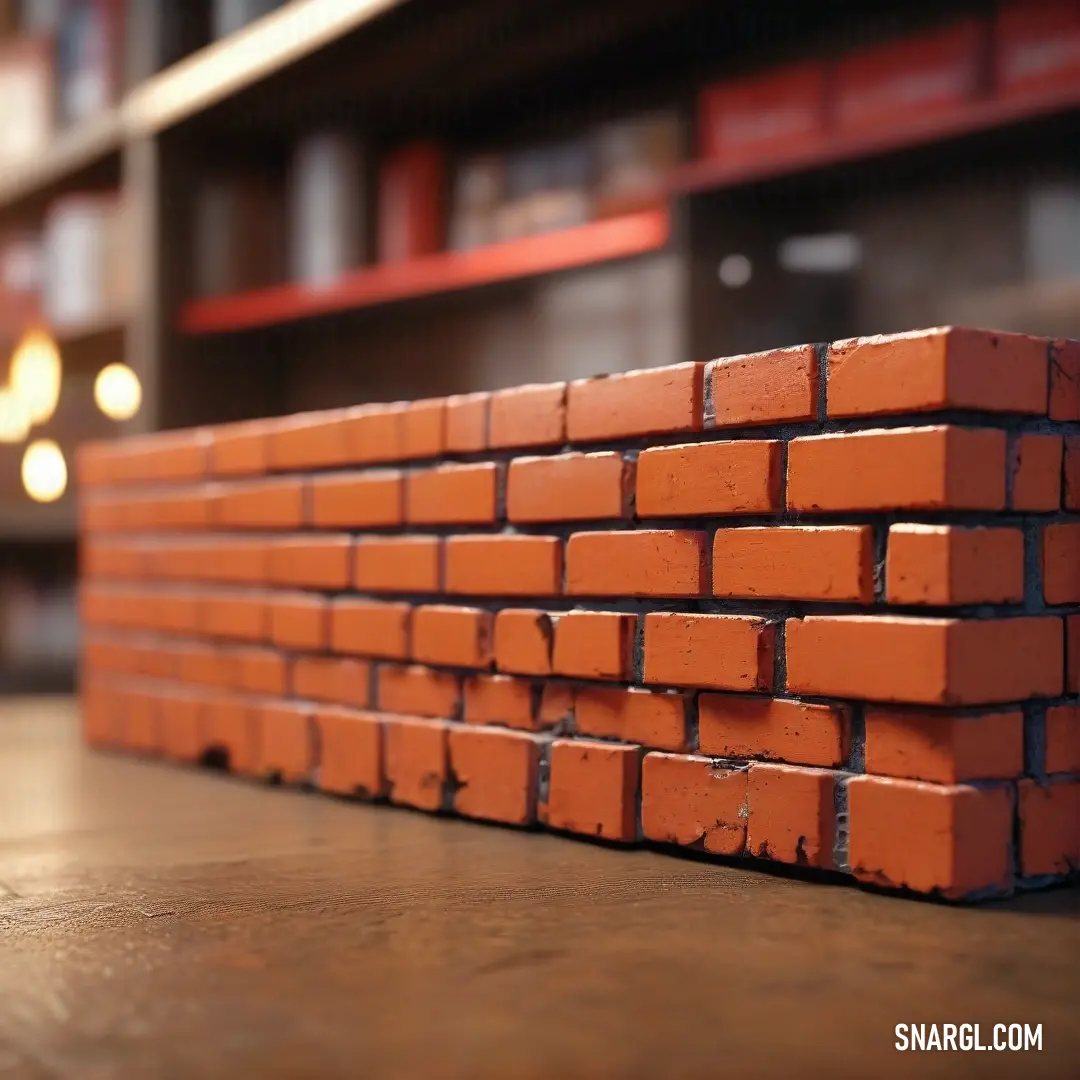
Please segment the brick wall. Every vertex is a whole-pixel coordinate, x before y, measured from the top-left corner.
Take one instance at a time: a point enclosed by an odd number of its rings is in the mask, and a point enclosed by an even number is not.
[[[970,899],[1063,878],[1080,863],[1080,344],[972,331],[936,330],[453,398],[355,408],[83,447],[80,457],[84,728],[91,743],[188,762],[215,761],[242,775],[313,785],[324,791],[626,843],[644,842],[847,873],[864,883]]]

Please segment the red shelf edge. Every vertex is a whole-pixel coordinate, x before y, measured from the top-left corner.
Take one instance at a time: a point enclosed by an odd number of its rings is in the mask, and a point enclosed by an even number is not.
[[[665,246],[670,234],[670,216],[667,208],[657,208],[465,252],[443,252],[397,264],[360,268],[324,289],[287,284],[239,294],[190,302],[181,308],[178,323],[181,333],[199,335],[244,330],[404,300],[541,275],[649,253]]]

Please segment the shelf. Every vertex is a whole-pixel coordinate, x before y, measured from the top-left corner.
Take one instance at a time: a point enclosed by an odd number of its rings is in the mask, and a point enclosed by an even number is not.
[[[669,215],[666,209],[654,209],[596,222],[557,232],[516,240],[468,252],[449,252],[418,258],[405,263],[358,269],[324,290],[287,284],[248,293],[191,302],[183,308],[179,321],[180,331],[191,335],[230,332],[297,321],[301,319],[467,289],[500,282],[543,275],[639,255],[663,248],[670,233]]]
[[[946,116],[914,117],[910,123],[870,134],[831,136],[819,147],[799,149],[748,162],[727,162],[715,159],[703,159],[681,166],[669,177],[669,190],[674,193],[691,193],[720,190],[872,157],[990,131],[1072,110],[1080,106],[1080,85],[1057,88],[1054,93],[974,102]]]

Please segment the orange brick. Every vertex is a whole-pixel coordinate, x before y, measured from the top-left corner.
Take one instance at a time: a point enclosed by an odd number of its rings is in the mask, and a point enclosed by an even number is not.
[[[1074,523],[1049,525],[1044,529],[1043,538],[1042,565],[1044,598],[1048,604],[1080,603],[1080,521]]]
[[[539,758],[539,747],[535,737],[523,732],[455,726],[449,733],[450,772],[456,782],[452,803],[454,811],[465,816],[517,825],[529,825],[535,820],[537,799],[537,769]]]
[[[958,899],[985,892],[1007,890],[1011,885],[1012,796],[1008,789],[937,785],[914,781],[862,776],[848,781],[849,861],[853,874],[862,881]]]
[[[1017,777],[1024,772],[1023,717],[1019,710],[973,716],[875,709],[868,709],[865,721],[865,769],[869,773],[947,784]]]
[[[532,596],[559,595],[562,591],[562,543],[557,537],[503,535],[499,536],[456,536],[448,538],[445,545],[446,578],[445,586],[446,592],[461,595]]]
[[[161,737],[159,723],[159,702],[156,697],[147,693],[136,692],[127,694],[128,706],[122,731],[123,743],[128,750],[144,755],[153,756],[159,753],[161,746]]]
[[[319,535],[294,537],[270,541],[268,555],[268,578],[271,584],[285,587],[339,590],[348,587],[352,577],[352,539],[347,535]]]
[[[401,459],[437,458],[446,452],[446,400],[442,398],[415,400],[406,407],[401,419],[402,443]]]
[[[204,566],[200,560],[199,577],[205,580],[233,584],[261,584],[267,580],[269,563],[269,543],[263,539],[233,540],[216,537],[213,544],[202,548],[202,554],[208,557]]]
[[[1063,705],[1047,709],[1045,725],[1045,772],[1049,774],[1062,773],[1080,773],[1080,705]]]
[[[1026,876],[1058,875],[1073,872],[1080,867],[1080,781],[1059,781],[1042,785],[1033,780],[1022,780],[1019,784],[1020,858],[1021,872]]]
[[[409,623],[412,609],[406,603],[386,603],[349,599],[340,599],[332,602],[330,610],[330,647],[333,652],[394,659],[406,659],[409,651]]]
[[[283,478],[270,480],[239,482],[223,485],[218,506],[218,520],[223,527],[244,529],[297,529],[304,523],[304,509],[306,481],[298,478]]]
[[[203,619],[203,607],[198,594],[178,592],[157,594],[154,602],[155,626],[164,632],[179,634],[187,634],[202,630],[211,633],[215,632],[215,627],[220,628],[224,636],[236,636],[225,632],[230,628],[227,621],[234,616],[240,617],[236,611],[219,611],[215,608],[215,617],[207,624]],[[240,637],[262,636],[257,629],[246,631],[241,627]]]
[[[1012,492],[1011,505],[1013,509],[1028,511],[1055,511],[1061,506],[1062,497],[1061,486],[1063,451],[1063,441],[1062,436],[1034,434],[1024,434],[1018,438],[1014,457],[1011,463],[1012,471]]]
[[[540,729],[552,729],[562,732],[572,727],[574,712],[574,691],[571,685],[552,681],[544,681],[540,688],[540,701],[536,724]]]
[[[358,590],[374,592],[411,592],[428,593],[441,591],[442,542],[438,537],[409,535],[405,536],[379,537],[371,536],[359,538],[355,550],[356,566],[354,584]]]
[[[463,719],[469,724],[495,724],[535,731],[537,727],[533,687],[529,682],[504,675],[481,675],[465,680]]]
[[[269,433],[269,462],[271,470],[287,472],[345,465],[349,460],[346,436],[349,409],[335,409],[325,411],[301,413],[281,418],[272,423]]]
[[[83,491],[92,487],[107,486],[111,480],[113,445],[104,441],[81,442],[76,448],[75,457],[75,477],[78,488]]]
[[[472,668],[482,668],[490,665],[493,615],[483,609],[435,605],[417,607],[413,613],[412,628],[412,658],[423,663]]]
[[[663,753],[648,753],[642,764],[641,789],[641,808],[643,832],[647,840],[729,856],[742,854],[745,848],[747,813],[747,769],[730,769],[715,765],[709,758]]]
[[[652,434],[697,431],[703,427],[703,376],[705,364],[685,363],[667,367],[622,373],[575,381],[570,384],[567,397],[567,433],[570,441],[576,443],[600,441]]]
[[[256,776],[259,758],[259,732],[258,717],[246,702],[241,698],[220,697],[209,700],[204,711],[203,735],[204,739],[203,756],[223,755],[230,771],[239,775]]]
[[[873,532],[870,526],[818,526],[790,527],[772,526],[763,528],[719,529],[714,536],[712,582],[714,595],[720,597],[764,597],[790,599],[872,602],[874,594],[874,565]]]
[[[654,596],[687,597],[702,595],[708,588],[706,533],[677,530],[637,530],[625,531],[575,533],[567,542],[566,588],[569,596]]]
[[[254,641],[265,640],[269,627],[269,616],[266,598],[263,594],[220,593],[209,596],[201,601],[201,622],[205,632],[213,637]]]
[[[497,518],[498,466],[494,463],[484,462],[467,464],[450,464],[410,473],[406,482],[406,520],[413,524],[492,524]]]
[[[389,797],[392,802],[428,811],[442,810],[445,786],[449,776],[448,738],[450,725],[436,720],[420,720],[402,717],[386,717],[384,731],[385,773]]]
[[[1072,694],[1080,694],[1080,615],[1069,617],[1063,621],[1067,628],[1066,679],[1066,692]]]
[[[886,594],[888,602],[901,605],[960,605],[1017,602],[1024,596],[1024,538],[1021,529],[947,526],[915,524],[897,524],[889,528],[886,562]]]
[[[196,762],[201,755],[204,739],[202,728],[204,703],[201,699],[189,696],[179,696],[171,692],[162,703],[161,716],[161,733],[162,752],[166,757],[183,762]]]
[[[381,664],[376,672],[377,704],[380,711],[415,716],[455,719],[460,711],[461,697],[460,679],[455,675],[414,665],[403,667]]]
[[[550,675],[554,633],[553,617],[546,612],[533,609],[507,609],[497,612],[494,622],[494,650],[497,668],[502,671],[519,674]]]
[[[398,470],[373,470],[365,473],[340,473],[314,477],[311,481],[312,523],[319,528],[389,527],[400,525],[404,520],[404,475]]]
[[[705,377],[708,390],[706,426],[720,428],[812,420],[817,417],[819,372],[816,347],[808,345],[718,359],[708,364]]]
[[[446,443],[448,453],[474,453],[487,449],[487,438],[488,416],[491,395],[487,392],[451,396],[446,399]]]
[[[233,666],[234,685],[237,689],[254,694],[273,696],[282,696],[286,693],[287,679],[287,666],[282,654],[272,649],[251,648],[238,650],[234,653]]]
[[[551,828],[621,842],[631,842],[637,839],[636,803],[640,784],[641,768],[639,750],[634,747],[577,739],[573,740],[557,739],[551,744],[548,799],[537,815]]]
[[[141,451],[147,479],[162,483],[202,479],[208,472],[211,433],[205,429],[188,430],[158,433],[150,436]]]
[[[136,526],[140,529],[149,526],[166,531],[208,528],[215,520],[215,509],[217,505],[215,489],[208,484],[197,487],[180,489],[154,496],[144,504],[149,506],[150,518],[146,521],[139,521]]]
[[[602,738],[610,738],[654,749],[680,751],[687,749],[687,695],[674,692],[656,692],[635,688],[581,687],[574,695],[575,730],[582,734]]]
[[[555,673],[559,675],[590,679],[604,679],[629,680],[631,676],[632,656],[638,616],[611,612],[572,611],[559,617],[555,625],[554,645],[552,666]]]
[[[313,767],[312,740],[308,727],[312,720],[308,708],[287,703],[260,706],[257,712],[257,719],[261,732],[259,743],[257,772],[261,776],[287,783],[302,783],[307,781]]]
[[[834,866],[833,850],[835,833],[834,775],[831,771],[772,764],[752,763],[749,768],[747,786],[748,811],[746,845],[748,854],[784,863],[832,870]]]
[[[562,444],[566,438],[566,383],[528,385],[495,392],[490,397],[488,445],[493,449],[533,446],[552,446]]]
[[[654,684],[748,691],[766,691],[772,687],[775,628],[760,618],[740,615],[699,615],[653,612],[645,615],[644,642],[644,682]]]
[[[269,470],[269,435],[272,425],[272,421],[258,420],[217,426],[211,430],[210,461],[210,472],[218,476],[246,476],[263,474]]]
[[[789,620],[786,627],[787,687],[792,693],[918,704],[990,704],[1061,694],[1063,645],[1061,620],[1050,618],[963,620],[860,615],[856,616],[818,616]]]
[[[320,651],[327,648],[330,642],[330,604],[324,597],[305,593],[281,593],[273,595],[270,605],[270,637],[275,644],[283,648],[310,651]]]
[[[177,664],[178,676],[181,682],[204,686],[225,687],[233,685],[236,681],[233,672],[234,661],[232,655],[217,648],[194,645],[190,645],[177,648]]]
[[[1046,415],[1048,386],[1048,352],[1046,340],[1022,335],[947,328],[877,337],[858,338],[834,343],[829,349],[827,398],[829,417],[861,416],[941,411],[946,409]]]
[[[1080,421],[1080,342],[1061,339],[1051,344],[1050,363],[1050,385],[1049,418],[1055,421]]]
[[[797,438],[789,443],[787,500],[789,509],[797,511],[936,509],[1002,510],[1005,506],[1006,436],[1000,431],[942,426],[868,431]]]
[[[371,665],[361,660],[314,656],[299,656],[292,662],[290,676],[291,694],[298,698],[359,708],[365,708],[371,704]]]
[[[846,761],[850,737],[850,717],[847,709],[841,706],[808,703],[738,694],[702,694],[699,701],[699,743],[701,753],[725,758],[740,759],[761,758],[808,766],[838,767]]]
[[[1070,437],[1065,439],[1064,489],[1063,496],[1063,505],[1066,510],[1080,510],[1080,437]]]
[[[774,513],[781,509],[781,443],[770,440],[740,440],[648,448],[639,455],[636,474],[636,512],[641,518]]]
[[[507,520],[520,523],[583,520],[599,520],[625,517],[628,511],[633,468],[616,452],[575,453],[546,457],[519,457],[510,463],[507,479]]]
[[[404,457],[405,419],[409,406],[406,402],[364,405],[349,410],[345,435],[349,462],[357,464],[374,464],[398,461]]]
[[[383,770],[384,727],[379,717],[373,714],[342,709],[319,709],[314,718],[321,746],[321,765],[318,776],[318,786],[322,791],[343,796],[354,796],[366,799],[377,799],[385,794],[385,780]]]

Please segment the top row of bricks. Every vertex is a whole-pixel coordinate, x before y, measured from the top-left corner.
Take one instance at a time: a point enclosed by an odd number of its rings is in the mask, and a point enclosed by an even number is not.
[[[83,446],[79,455],[79,481],[86,486],[192,479],[208,475],[231,476],[418,460],[504,449],[594,444],[648,436],[849,418],[949,411],[971,411],[1047,417],[1055,421],[1080,421],[1080,342],[957,328],[940,328],[888,336],[866,337],[837,342],[824,349],[809,345],[581,380],[382,405],[366,405]],[[824,415],[819,391],[824,376]]]

